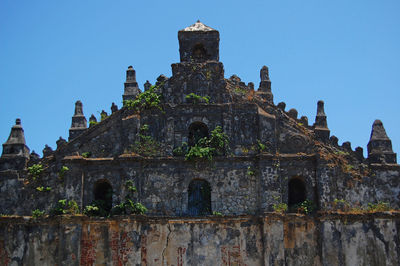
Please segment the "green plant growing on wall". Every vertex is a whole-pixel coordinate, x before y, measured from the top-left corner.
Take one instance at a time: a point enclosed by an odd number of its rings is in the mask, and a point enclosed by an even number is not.
[[[58,215],[69,214],[73,215],[79,213],[79,208],[77,203],[73,200],[61,199],[63,200],[59,200],[56,205],[50,212],[51,215]]]
[[[246,89],[239,87],[235,87],[233,91],[235,92],[233,93],[244,95],[245,93],[246,95],[248,91]]]
[[[107,212],[106,207],[107,209],[106,202],[102,200],[95,200],[89,205],[85,206],[83,213],[88,216],[94,216],[107,217],[109,216],[109,212]]]
[[[68,170],[69,172],[69,168],[66,166],[62,166],[58,174],[60,178],[64,178],[65,175]]]
[[[104,119],[108,118],[108,116],[106,112],[101,112],[100,115],[100,122],[106,120]],[[90,123],[89,124],[90,126]]]
[[[138,202],[135,202],[134,197],[134,193],[138,192],[137,191],[136,186],[135,188],[133,180],[129,180],[125,182],[125,187],[128,193],[125,197],[125,201],[119,204],[114,206],[112,210],[112,214],[115,215],[137,214],[139,214],[143,215],[146,211],[147,213],[147,208],[142,204]]]
[[[279,202],[281,203],[275,203],[273,204],[273,208],[274,212],[281,213],[281,214],[286,212],[288,208],[288,207],[286,203]]]
[[[274,200],[278,202],[276,203],[274,203],[272,207],[273,207],[274,212],[281,213],[279,214],[285,213],[288,209],[288,205],[285,203],[281,202],[281,200],[280,196],[273,196]]]
[[[36,219],[37,218],[44,216],[45,212],[46,211],[41,211],[40,209],[36,209],[32,211],[32,217]]]
[[[89,127],[91,127],[98,124],[98,122],[96,121],[89,121]]]
[[[139,112],[146,109],[156,108],[162,111],[163,110],[160,104],[161,104],[161,95],[157,92],[159,88],[163,86],[163,84],[161,84],[157,86],[155,85],[151,86],[148,90],[142,93],[138,94],[134,100],[124,100],[123,102],[123,106],[131,110],[139,111]]]
[[[99,207],[98,207],[96,203],[92,203],[92,204],[85,206],[83,213],[88,216],[104,216],[100,214],[103,212],[101,212]]]
[[[196,104],[200,103],[204,103],[209,104],[210,97],[208,96],[201,96],[194,93],[191,93],[185,96],[185,98],[189,100],[193,103]]]
[[[259,140],[257,140],[257,147],[259,151],[259,152],[263,152],[266,151],[267,147],[265,144],[264,144]]]
[[[246,173],[248,174],[246,175],[253,176],[255,175],[255,170],[250,166],[248,166],[247,171]]]
[[[316,208],[316,207],[313,201],[306,199],[306,200],[300,203],[296,204],[292,206],[292,209],[297,211],[299,213],[309,214],[313,212]]]
[[[223,216],[221,212],[214,211],[213,210],[212,215],[217,216]]]
[[[188,151],[188,147],[189,149],[187,142],[182,142],[182,145],[178,147],[173,150],[173,155],[176,156],[185,156],[185,155]]]
[[[81,154],[83,158],[87,158],[91,157],[91,152],[84,152]]]
[[[370,203],[368,203],[368,209],[366,209],[370,212],[376,212],[389,211],[390,209],[390,204],[387,202],[383,202],[381,201],[376,204]]]
[[[35,164],[27,168],[29,176],[35,181],[35,180],[39,178],[44,169],[43,170],[43,165],[39,164]]]
[[[146,123],[140,128],[139,135],[139,140],[135,141],[135,143],[134,144],[130,146],[130,150],[135,153],[144,156],[153,156],[157,155],[160,151],[160,143],[155,140],[149,135],[148,134],[149,127]]]
[[[36,190],[42,192],[50,192],[51,191],[51,187],[47,187],[39,186],[41,187],[36,187]]]
[[[217,126],[212,132],[211,130],[211,135],[208,137],[201,138],[195,145],[190,147],[188,151],[185,155],[185,160],[205,159],[212,160],[213,156],[217,156],[222,155],[228,150],[229,140],[228,136],[223,132],[221,127]]]

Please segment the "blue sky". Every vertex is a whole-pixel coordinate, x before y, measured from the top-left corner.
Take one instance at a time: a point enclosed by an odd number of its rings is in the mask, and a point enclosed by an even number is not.
[[[21,118],[28,146],[40,154],[45,144],[55,148],[55,142],[61,136],[67,139],[76,100],[82,100],[87,119],[93,112],[98,118],[102,108],[110,113],[111,102],[121,106],[125,69],[132,64],[137,72],[137,79],[142,89],[146,79],[153,83],[160,74],[171,75],[170,64],[179,61],[177,31],[192,24],[198,19],[220,32],[220,59],[224,64],[226,77],[236,74],[246,83],[252,81],[258,88],[260,68],[265,65],[269,66],[275,103],[285,101],[288,109],[297,108],[299,116],[307,115],[310,123],[314,122],[317,100],[324,99],[330,133],[339,137],[339,143],[351,141],[352,147],[361,146],[365,151],[374,119],[381,119],[392,142],[395,153],[400,151],[399,101],[400,97],[400,1],[396,0],[370,1],[366,0],[308,1],[131,1],[30,1],[0,0],[0,142],[5,143],[16,117]]]

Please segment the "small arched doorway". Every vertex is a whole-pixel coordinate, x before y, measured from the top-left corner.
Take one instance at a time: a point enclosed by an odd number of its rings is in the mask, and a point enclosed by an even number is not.
[[[113,190],[111,185],[108,180],[105,179],[101,179],[96,182],[94,186],[94,199],[98,207],[102,208],[105,212],[109,213],[111,211],[112,207],[112,198]]]
[[[195,179],[190,182],[188,190],[188,214],[191,216],[198,216],[207,215],[211,214],[211,189],[210,185],[207,181],[199,179]]]
[[[189,127],[188,145],[191,146],[193,146],[197,144],[199,140],[205,137],[208,137],[209,135],[208,128],[204,123],[200,122],[193,122]]]
[[[291,178],[288,184],[288,203],[289,207],[291,207],[297,204],[299,204],[305,201],[306,199],[306,188],[305,183],[302,178],[296,177],[292,178]]]

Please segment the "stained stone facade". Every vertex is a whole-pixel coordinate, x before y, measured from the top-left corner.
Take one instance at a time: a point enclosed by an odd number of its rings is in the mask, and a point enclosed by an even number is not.
[[[338,138],[330,135],[323,101],[318,101],[315,122],[311,125],[307,117],[298,115],[297,109],[286,110],[285,102],[274,104],[269,73],[267,66],[261,67],[259,88],[255,90],[253,82],[246,84],[236,75],[225,79],[223,62],[219,62],[219,32],[199,22],[178,32],[180,62],[172,64],[172,77],[159,76],[153,85],[148,81],[144,84],[143,91],[153,90],[161,96],[158,106],[139,110],[125,106],[120,109],[112,102],[110,116],[103,110],[101,120],[91,114],[88,127],[81,101],[77,101],[68,140],[59,139],[55,150],[45,145],[42,159],[34,152],[30,153],[25,141],[21,120],[17,119],[8,139],[3,145],[3,152],[0,159],[0,213],[12,215],[30,215],[33,209],[50,211],[60,199],[75,200],[81,209],[93,202],[107,186],[113,191],[109,204],[113,206],[123,201],[128,192],[124,183],[132,179],[137,190],[134,198],[148,208],[148,216],[168,216],[179,217],[206,216],[216,212],[229,216],[243,215],[268,217],[268,213],[274,211],[274,204],[285,203],[291,206],[307,200],[312,201],[320,213],[336,210],[338,198],[350,206],[365,207],[369,203],[388,202],[393,209],[400,208],[400,169],[391,143],[380,120],[374,121],[368,148],[368,157],[364,159],[362,147],[358,147],[353,150],[349,141],[338,146]],[[229,137],[228,149],[211,160],[203,159],[187,160],[183,154],[175,152],[187,144],[191,147],[202,137],[208,137],[217,126]],[[123,101],[135,100],[142,93],[136,80],[136,71],[129,65],[123,95]],[[142,140],[144,126],[154,148],[151,154],[142,154],[131,148]],[[43,165],[43,172],[34,179],[27,169],[34,165]],[[51,187],[50,191],[37,191],[40,186]],[[269,229],[255,234],[267,234]],[[253,259],[262,261],[258,255]],[[64,166],[68,171],[61,173]],[[398,255],[391,255],[395,261]]]
[[[273,204],[281,202],[290,203],[290,184],[296,184],[293,193],[304,194],[300,198],[312,200],[320,210],[330,210],[335,199],[342,199],[357,207],[381,201],[388,202],[395,208],[399,207],[400,198],[399,169],[392,146],[381,121],[377,120],[373,123],[371,138],[368,144],[368,158],[364,158],[360,146],[353,151],[348,141],[339,146],[337,137],[330,135],[323,101],[318,101],[315,124],[309,124],[307,116],[299,118],[296,109],[285,110],[285,103],[274,104],[268,68],[264,65],[260,71],[260,83],[257,91],[252,83],[246,84],[235,74],[227,80],[224,76],[224,66],[219,60],[219,32],[199,22],[178,32],[181,62],[172,64],[172,76],[168,78],[162,75],[155,81],[157,91],[161,96],[160,108],[152,108],[139,111],[124,107],[120,109],[113,103],[110,117],[104,110],[100,123],[93,114],[88,128],[81,101],[76,102],[68,142],[60,138],[54,151],[48,145],[43,151],[43,159],[35,153],[29,155],[20,118],[12,128],[9,139],[3,145],[3,152],[0,160],[1,194],[0,213],[28,215],[35,208],[49,210],[58,199],[74,199],[83,207],[93,202],[95,184],[101,180],[110,184],[113,190],[112,205],[122,201],[126,193],[123,184],[128,180],[133,180],[138,190],[137,199],[149,209],[149,214],[181,216],[188,215],[189,186],[192,181],[198,179],[205,180],[210,187],[211,212],[216,211],[226,215],[257,214],[272,210]],[[172,151],[186,142],[193,146],[193,134],[207,135],[219,125],[229,138],[229,149],[223,156],[215,156],[212,161],[204,160],[190,161]],[[148,125],[148,134],[158,145],[155,154],[146,157],[132,152],[129,148],[140,139],[140,127]],[[133,100],[141,93],[136,78],[136,71],[130,65],[127,71],[123,100]],[[34,164],[43,164],[45,170],[40,178],[41,184],[52,187],[52,191],[46,194],[36,192],[37,181],[30,180],[27,168]],[[58,177],[61,166],[67,166],[69,170],[60,182]],[[195,94],[203,98],[208,97],[208,101],[193,101],[188,94]],[[148,80],[143,87],[148,91],[152,85]],[[16,204],[22,200],[26,204]]]

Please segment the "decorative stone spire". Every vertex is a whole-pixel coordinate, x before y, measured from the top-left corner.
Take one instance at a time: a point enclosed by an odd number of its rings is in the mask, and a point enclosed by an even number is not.
[[[87,121],[84,115],[83,114],[83,107],[82,102],[78,100],[75,104],[75,110],[74,115],[72,118],[72,122],[71,127],[69,131],[69,140],[71,140],[75,138],[81,134],[82,132],[86,130],[87,126]]]
[[[112,113],[114,113],[118,111],[118,107],[113,101],[112,104],[111,109]]]
[[[136,80],[136,72],[133,68],[132,66],[129,66],[127,71],[126,72],[126,81],[124,84],[124,89],[123,100],[134,100],[139,93],[140,93],[140,88],[139,90],[138,84]]]
[[[321,99],[317,104],[317,113],[314,125],[314,131],[316,135],[317,139],[324,141],[328,141],[330,134],[330,130],[328,129],[327,122],[327,117],[324,111],[324,103]]]
[[[271,82],[269,78],[269,71],[267,66],[263,66],[260,71],[260,84],[257,93],[269,103],[273,104],[273,95],[271,91]]]
[[[30,153],[29,149],[26,144],[24,135],[24,131],[21,124],[21,120],[18,118],[16,119],[16,123],[12,128],[8,139],[3,145],[3,150],[1,158],[2,157],[22,157],[29,158],[30,154]]]
[[[383,164],[387,163],[388,164],[392,163],[393,164],[397,163],[396,154],[397,153],[393,153],[391,140],[388,137],[384,128],[383,123],[379,120],[375,120],[373,124],[372,129],[370,140],[367,146],[368,150],[368,161],[371,163],[379,163]]]
[[[149,90],[152,85],[147,79],[146,82],[144,85],[144,89],[145,91]]]
[[[97,118],[93,115],[95,114],[92,114],[89,119],[89,127],[93,125],[97,124]]]
[[[57,150],[60,149],[67,144],[67,141],[60,136],[58,140],[56,142],[57,146]]]
[[[52,155],[54,151],[53,150],[51,147],[46,144],[42,152],[43,152],[43,157],[47,157]]]

